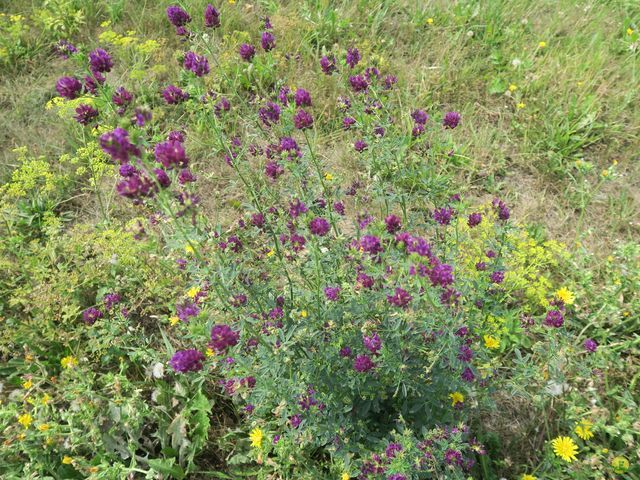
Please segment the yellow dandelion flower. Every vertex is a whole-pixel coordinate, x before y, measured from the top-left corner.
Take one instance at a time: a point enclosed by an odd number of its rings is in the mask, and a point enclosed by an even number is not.
[[[434,19],[432,18],[428,18],[426,21],[426,22],[428,25],[432,25],[434,23]]]
[[[173,326],[177,325],[180,321],[179,317],[175,316],[173,316],[169,318],[169,322],[171,326]]]
[[[578,448],[574,441],[569,437],[564,436],[560,436],[552,440],[552,444],[555,455],[559,457],[565,461],[570,463],[571,461],[576,460],[576,455],[578,452]]]
[[[628,36],[631,36],[634,32],[634,31],[631,27],[627,28],[626,32]]]
[[[302,310],[300,313],[301,317],[303,318],[307,318],[308,314],[309,313],[305,310]]]
[[[68,465],[73,463],[73,458],[68,456],[64,456],[62,460],[62,463]]]
[[[534,476],[529,474],[524,474],[521,478],[521,480],[537,480],[537,477]]]
[[[516,91],[518,87],[514,84],[510,84],[508,88],[510,92],[512,92]]]
[[[184,249],[187,254],[191,255],[195,253],[195,251],[193,247],[191,245],[187,244],[188,245],[185,245]]]
[[[452,406],[455,407],[458,403],[462,404],[464,401],[464,395],[461,393],[456,391],[450,394],[449,395],[452,401]]]
[[[192,287],[187,291],[187,296],[193,300],[200,291],[200,288],[196,286]]]
[[[586,441],[592,439],[594,435],[590,428],[594,425],[590,421],[586,419],[582,419],[579,424],[575,428],[575,433],[582,439]]]
[[[68,369],[73,368],[78,365],[78,359],[73,356],[67,356],[63,358],[62,358],[60,362],[61,366],[65,369]]]
[[[42,424],[37,427],[39,431],[44,432],[48,430],[50,428],[48,424]]]
[[[545,48],[547,45],[545,41],[540,41],[538,45],[540,49],[541,48]]]
[[[25,389],[28,389],[32,387],[33,385],[33,383],[31,379],[29,379],[22,383],[22,387]]]
[[[350,477],[348,473],[343,473],[341,476],[341,480],[350,480]]]
[[[524,109],[526,106],[527,105],[523,102],[520,102],[516,104],[517,109]]]
[[[628,470],[630,465],[629,460],[624,457],[620,456],[615,456],[611,461],[611,465],[614,469],[614,473],[619,474],[623,474]]]
[[[604,177],[608,177],[609,175],[609,171],[607,170],[603,170],[601,174]]]
[[[484,340],[484,344],[486,348],[493,349],[498,349],[500,346],[500,340],[490,335],[485,335],[483,336]]]
[[[571,305],[574,303],[575,297],[573,293],[565,287],[563,287],[555,292],[555,296],[559,299],[562,300],[563,303],[567,305]]]
[[[262,446],[262,442],[264,437],[264,435],[263,431],[259,428],[254,428],[250,433],[249,437],[251,441],[251,446],[254,447],[259,448]]]
[[[325,180],[330,181],[332,181],[334,177],[333,176],[332,174],[327,172],[327,173],[324,174],[324,176]]]
[[[27,413],[20,415],[18,418],[18,423],[20,423],[25,429],[29,428],[29,427],[33,421],[33,420],[32,416],[28,413]]]

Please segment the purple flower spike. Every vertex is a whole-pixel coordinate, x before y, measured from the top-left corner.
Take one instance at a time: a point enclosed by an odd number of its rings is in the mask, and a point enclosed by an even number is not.
[[[81,92],[82,88],[82,85],[80,81],[74,77],[65,76],[59,79],[56,84],[56,89],[59,94],[63,97],[71,100],[77,98]]]
[[[204,13],[205,21],[205,26],[208,28],[217,28],[221,26],[220,19],[220,15],[218,11],[209,3],[206,8]]]
[[[461,119],[461,115],[457,112],[453,111],[446,113],[443,120],[443,126],[446,128],[454,129],[455,128],[459,125]]]
[[[178,351],[174,354],[169,362],[170,366],[178,373],[182,373],[200,371],[203,367],[202,362],[204,361],[205,357],[203,353],[195,349],[190,349],[188,350],[182,350]]]
[[[242,59],[248,62],[250,62],[253,58],[256,52],[254,46],[249,44],[242,44],[239,48],[239,53]]]

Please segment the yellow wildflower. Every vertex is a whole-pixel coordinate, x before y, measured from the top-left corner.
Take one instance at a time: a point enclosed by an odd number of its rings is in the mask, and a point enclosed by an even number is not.
[[[251,446],[254,447],[259,448],[262,446],[262,442],[264,437],[264,435],[263,431],[259,428],[254,428],[250,433],[249,437],[251,441]]]
[[[350,478],[349,474],[347,473],[343,473],[341,476],[341,480],[349,480]]]
[[[28,413],[27,413],[20,415],[18,418],[18,423],[20,423],[26,430],[30,426],[33,420],[32,416]]]
[[[68,465],[73,463],[73,458],[68,456],[64,456],[62,460],[62,463]]]
[[[510,92],[512,92],[516,91],[518,87],[514,84],[510,84],[508,88]]]
[[[450,394],[449,395],[452,401],[452,405],[454,408],[457,404],[461,403],[460,404],[464,402],[464,395],[461,393],[456,391]]]
[[[631,36],[634,32],[634,31],[631,27],[627,28],[626,32],[628,36]]]
[[[594,425],[590,421],[586,419],[582,419],[579,424],[575,428],[575,432],[579,437],[585,441],[591,439],[594,435],[590,428]]]
[[[29,379],[24,382],[23,382],[22,386],[24,389],[28,389],[32,387],[33,385],[33,383],[31,379]]]
[[[545,48],[547,45],[545,41],[540,41],[538,45],[540,49],[541,48]]]
[[[60,362],[62,367],[65,369],[68,369],[73,368],[78,365],[78,360],[73,356],[67,356],[63,358],[62,358]]]
[[[521,480],[537,480],[537,477],[534,476],[529,474],[524,474],[521,478]]]
[[[205,351],[206,356],[210,357],[215,355],[215,353],[212,348],[207,348],[206,353]]]
[[[46,393],[42,396],[41,402],[43,405],[47,405],[50,401],[51,397]]]
[[[267,257],[272,257],[275,253],[276,252],[272,249],[269,249],[269,250],[266,254]]]
[[[434,19],[432,18],[428,18],[426,22],[428,25],[432,25],[434,23]]]
[[[562,288],[555,292],[555,296],[559,299],[562,300],[563,303],[567,305],[571,305],[574,303],[575,297],[573,293],[565,287]]]
[[[173,316],[169,318],[169,322],[171,326],[173,326],[177,325],[180,321],[179,317],[175,316]]]
[[[48,424],[42,424],[37,427],[39,431],[44,432],[48,430],[50,428]]]
[[[574,441],[569,437],[564,436],[560,436],[552,440],[552,444],[555,455],[559,457],[565,461],[570,463],[571,461],[576,460],[576,453],[578,453],[578,448]]]
[[[520,102],[516,104],[516,107],[519,109],[523,109],[527,106],[526,105],[524,102]]]
[[[324,174],[324,176],[325,180],[330,181],[332,181],[334,177],[333,176],[332,174],[327,172],[327,173]]]
[[[184,248],[185,252],[190,255],[194,254],[195,252],[194,248],[189,244],[186,244]]]
[[[309,313],[305,310],[302,310],[300,313],[301,317],[303,318],[307,318],[308,314]]]
[[[493,349],[498,349],[500,346],[500,340],[490,335],[484,335],[484,343],[486,348]]]
[[[193,300],[200,291],[199,287],[195,286],[189,289],[187,293],[188,297],[192,298]]]

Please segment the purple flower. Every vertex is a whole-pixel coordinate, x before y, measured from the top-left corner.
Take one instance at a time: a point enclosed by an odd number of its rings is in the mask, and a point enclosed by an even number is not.
[[[449,225],[451,221],[454,211],[451,207],[444,207],[435,210],[433,216],[434,220],[438,223],[442,225]]]
[[[151,120],[152,116],[151,111],[147,108],[140,108],[140,107],[135,109],[134,117],[136,125],[141,127],[145,125],[145,123]]]
[[[275,36],[271,32],[267,31],[266,31],[262,33],[261,38],[261,45],[263,49],[264,50],[268,52],[274,48],[275,48],[276,44]]]
[[[446,128],[454,129],[458,126],[461,119],[461,117],[459,113],[454,111],[450,111],[445,114],[443,121],[443,126]]]
[[[169,141],[184,142],[186,138],[184,132],[179,130],[174,130],[168,133],[167,140]]]
[[[98,86],[104,84],[106,79],[101,73],[97,72],[93,72],[92,75],[88,75],[84,77],[84,87],[85,91],[94,94],[98,91],[97,90]]]
[[[451,449],[447,449],[445,453],[444,458],[446,464],[451,465],[455,464],[458,465],[462,465],[462,455],[460,451],[455,450]],[[458,405],[460,405],[459,402]]]
[[[426,124],[429,118],[428,114],[422,110],[418,110],[420,109],[413,111],[411,115],[416,124],[422,125]]]
[[[176,312],[180,320],[184,322],[188,322],[191,317],[196,317],[200,312],[200,310],[196,303],[190,300],[188,300],[183,303],[177,305]]]
[[[407,477],[404,475],[399,473],[395,473],[388,476],[387,475],[387,480],[407,480]]]
[[[292,218],[296,218],[302,214],[307,212],[309,210],[308,209],[304,202],[302,202],[298,199],[293,199],[295,200],[291,202],[289,206],[289,213]]]
[[[111,71],[113,66],[113,62],[111,56],[104,49],[98,48],[93,51],[89,54],[90,67],[91,71],[95,74],[96,72],[103,73]]]
[[[118,194],[126,198],[133,199],[137,201],[145,197],[148,197],[154,195],[154,184],[148,177],[136,174],[118,183],[116,187]]]
[[[185,54],[183,64],[184,68],[193,72],[196,76],[201,77],[210,72],[209,64],[205,56],[201,56],[191,51],[190,51]]]
[[[162,164],[165,168],[170,169],[180,167],[182,168],[187,166],[189,161],[184,148],[181,142],[174,140],[169,140],[167,141],[158,143],[155,147],[154,152],[156,161]]]
[[[177,104],[189,98],[189,93],[185,92],[178,87],[173,85],[169,85],[162,91],[162,95],[164,99],[167,104]]]
[[[131,103],[133,99],[133,95],[122,86],[116,89],[112,96],[112,102],[117,106],[125,108]]]
[[[469,363],[473,358],[473,351],[468,345],[464,344],[460,346],[459,351],[457,358],[461,361],[465,363]]]
[[[103,151],[111,156],[114,160],[118,160],[122,164],[128,162],[130,154],[136,155],[139,153],[137,148],[130,143],[128,133],[129,132],[119,127],[110,132],[105,133],[98,138]]]
[[[357,48],[353,47],[347,50],[346,59],[346,63],[352,68],[354,68],[359,62],[361,60],[361,56]]]
[[[99,114],[98,110],[87,104],[80,104],[75,110],[76,114],[74,115],[74,119],[79,123],[83,125],[87,125],[93,121]]]
[[[557,328],[561,327],[564,323],[564,318],[562,313],[558,310],[550,310],[546,315],[544,322],[544,324],[548,326]]]
[[[354,142],[354,149],[358,152],[360,153],[367,149],[368,148],[368,144],[363,140],[361,139]]]
[[[220,116],[222,112],[226,112],[230,110],[231,106],[231,105],[227,98],[223,97],[215,104],[214,109],[215,115],[219,117]]]
[[[202,362],[204,361],[205,357],[203,353],[195,349],[190,349],[186,350],[182,350],[176,351],[169,362],[169,365],[173,368],[175,372],[180,373],[193,372],[201,370],[203,367]]]
[[[494,209],[495,207],[498,211],[498,215],[500,220],[507,221],[510,217],[510,211],[509,209],[503,201],[497,198],[495,198],[492,203],[493,203]]]
[[[322,57],[320,61],[320,65],[322,70],[326,75],[331,75],[335,70],[336,72],[336,60],[335,56],[332,55],[331,57],[325,56]]]
[[[593,353],[597,350],[598,346],[598,343],[593,339],[589,338],[584,341],[583,345],[584,349],[588,352]]]
[[[340,215],[343,216],[345,215],[345,206],[343,202],[337,201],[333,203],[333,210]]]
[[[336,301],[338,300],[341,289],[340,287],[325,287],[324,292],[325,295],[328,300],[332,301]]]
[[[499,270],[491,273],[490,277],[490,281],[495,284],[501,284],[504,280],[505,272],[503,271],[499,271]]]
[[[178,6],[169,6],[166,10],[167,17],[169,21],[173,26],[178,27],[182,27],[191,21],[191,18],[187,12]]]
[[[393,234],[401,229],[402,225],[401,220],[398,216],[391,214],[385,218],[385,223],[387,232],[391,234]]]
[[[412,132],[412,136],[413,138],[417,138],[418,137],[424,133],[425,129],[424,125],[420,124],[417,124],[413,127]]]
[[[58,41],[58,42],[55,48],[56,51],[62,58],[67,59],[70,54],[77,53],[77,48],[73,44],[66,40],[62,39]]]
[[[291,92],[289,88],[290,87],[284,86],[279,90],[278,99],[284,106],[288,106],[289,100],[289,96]]]
[[[84,322],[89,325],[93,325],[96,321],[98,319],[103,317],[103,313],[98,309],[94,307],[90,307],[83,311],[82,317]]]
[[[453,271],[453,267],[447,264],[439,263],[428,272],[429,278],[433,286],[438,285],[442,287],[446,287],[454,282]]]
[[[475,380],[475,376],[473,372],[469,367],[465,367],[465,368],[461,374],[461,379],[469,383],[473,382]]]
[[[356,281],[357,285],[363,288],[370,289],[373,287],[375,282],[373,277],[369,276],[362,272],[359,272],[356,278]]]
[[[221,26],[220,19],[220,15],[218,11],[209,3],[205,9],[204,15],[205,21],[205,26],[208,28],[217,28]]]
[[[211,331],[211,340],[209,346],[219,353],[225,352],[228,348],[237,344],[239,337],[239,333],[234,331],[227,324],[218,324],[213,327]]]
[[[374,368],[375,365],[371,358],[367,355],[357,355],[353,363],[353,367],[355,371],[362,373],[366,372]]]
[[[403,308],[407,306],[412,301],[412,296],[408,292],[401,288],[396,288],[393,295],[387,295],[387,299],[390,304]]]
[[[380,138],[384,137],[385,133],[385,131],[384,127],[380,126],[376,126],[373,130],[373,135],[379,138]]]
[[[297,429],[300,425],[302,422],[302,416],[299,414],[295,414],[289,418],[290,424],[292,428]]]
[[[340,349],[339,354],[341,357],[346,358],[351,356],[352,352],[351,348],[349,346],[345,346]]]
[[[378,237],[371,235],[364,235],[359,242],[359,246],[362,251],[366,252],[372,255],[376,255],[380,253],[384,250]]]
[[[239,53],[242,59],[248,62],[250,62],[254,56],[256,52],[254,46],[249,44],[242,44],[239,48]]]
[[[57,82],[55,87],[58,93],[63,97],[71,100],[77,98],[81,92],[82,88],[82,84],[77,78],[73,77],[66,76],[60,78]]]
[[[369,86],[368,80],[362,75],[349,76],[349,81],[352,88],[356,93],[363,92],[367,90]]]
[[[120,303],[122,299],[120,294],[116,293],[107,293],[103,298],[104,305],[107,310],[111,310],[113,306]]]
[[[299,109],[295,115],[294,120],[295,128],[301,130],[309,128],[313,125],[313,116],[302,109]]]
[[[392,459],[396,457],[397,453],[401,452],[403,450],[402,446],[398,443],[391,443],[386,447],[385,452],[385,454],[388,459]]]
[[[482,214],[480,213],[473,213],[469,215],[468,220],[468,226],[472,228],[478,225],[482,222]]]
[[[475,266],[476,270],[481,271],[487,270],[486,269],[486,262],[477,262]]]
[[[306,89],[298,88],[295,93],[294,98],[296,106],[299,107],[312,106],[312,102],[310,94]]]
[[[330,228],[329,223],[327,220],[321,217],[316,217],[309,223],[309,227],[311,232],[316,235],[320,236],[324,236],[328,233]]]
[[[271,160],[265,164],[265,175],[273,180],[275,180],[285,172],[284,168],[275,161]]]
[[[185,168],[180,171],[178,178],[178,182],[182,185],[186,185],[184,184],[195,182],[197,178],[196,177],[190,169],[186,168]]]
[[[371,336],[363,336],[363,343],[364,347],[368,350],[374,355],[378,354],[382,346],[382,342],[378,334],[374,332]]]
[[[392,75],[386,75],[384,79],[384,87],[386,90],[390,90],[397,82],[398,80],[396,76]]]
[[[344,117],[343,122],[343,127],[345,130],[349,130],[351,126],[355,125],[357,123],[356,122],[355,118],[351,117]]]
[[[261,120],[266,126],[270,126],[277,123],[279,120],[281,111],[279,105],[273,102],[269,101],[264,107],[260,108],[258,113]]]
[[[154,168],[156,169],[153,169],[154,174],[159,185],[163,188],[167,188],[171,184],[171,180],[167,173],[163,169],[159,168]]]

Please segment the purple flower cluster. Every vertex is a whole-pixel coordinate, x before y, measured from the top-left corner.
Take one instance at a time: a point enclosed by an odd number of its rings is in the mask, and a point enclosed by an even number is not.
[[[162,91],[162,95],[164,99],[167,104],[177,104],[183,102],[189,98],[189,94],[178,87],[174,85],[169,85]]]
[[[364,373],[374,368],[376,364],[372,360],[368,355],[357,355],[353,362],[353,366],[354,370],[360,373]]]
[[[446,113],[443,119],[443,126],[446,128],[452,129],[456,128],[459,124],[461,119],[461,115],[458,112],[452,111]]]
[[[201,370],[203,366],[202,362],[204,361],[205,357],[203,353],[195,349],[189,349],[176,351],[170,360],[169,365],[173,368],[175,372],[180,373],[193,372]]]
[[[89,325],[93,325],[97,320],[103,317],[103,312],[98,309],[94,307],[90,307],[83,311],[82,317],[84,322]]]
[[[309,227],[312,234],[319,236],[325,236],[329,231],[330,227],[329,222],[325,219],[321,217],[316,217],[309,223]]]
[[[250,62],[253,58],[255,55],[256,51],[254,46],[249,44],[242,44],[239,48],[239,54],[241,58],[245,61]]]
[[[210,4],[209,3],[205,9],[204,15],[205,21],[205,26],[208,28],[218,28],[221,24],[220,19],[220,15],[217,9]]]
[[[207,60],[205,56],[201,56],[191,51],[190,51],[185,54],[183,64],[184,68],[193,72],[196,76],[201,77],[209,73],[210,71],[209,65]]]
[[[137,147],[130,143],[128,132],[122,128],[118,127],[112,131],[102,134],[99,138],[100,145],[103,151],[111,156],[115,160],[119,161],[121,164],[128,163],[131,155],[138,156],[140,153]]]
[[[225,324],[218,324],[212,328],[210,336],[211,340],[209,344],[211,348],[215,350],[218,353],[224,353],[228,348],[237,344],[239,339],[239,333],[231,329],[231,327]]]

